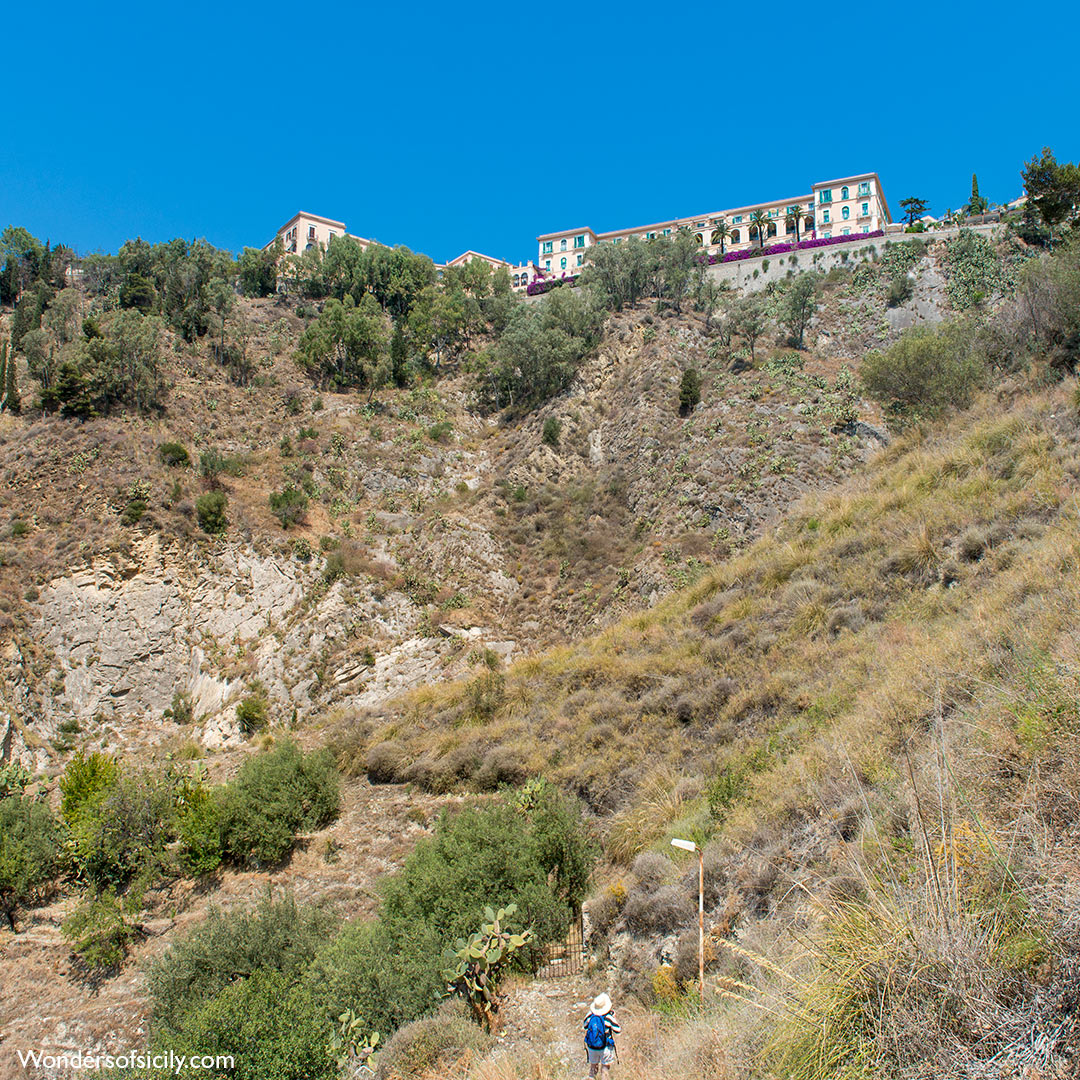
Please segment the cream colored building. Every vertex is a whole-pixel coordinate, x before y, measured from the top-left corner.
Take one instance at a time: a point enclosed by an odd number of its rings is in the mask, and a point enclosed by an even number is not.
[[[798,225],[799,240],[868,233],[883,229],[892,219],[876,172],[812,184],[810,192],[795,196],[601,233],[585,227],[544,234],[538,237],[538,265],[546,276],[570,276],[581,272],[589,248],[600,243],[620,243],[632,237],[652,239],[685,230],[693,233],[698,243],[710,255],[720,255],[722,238],[716,228],[723,223],[731,232],[723,241],[723,252],[746,250],[759,245],[757,226],[751,218],[758,211],[764,214],[765,244],[795,240],[795,223],[790,211],[797,207],[802,215]]]
[[[270,249],[277,240],[281,240],[286,254],[301,254],[306,250],[317,247],[326,250],[335,238],[347,236],[360,244],[363,249],[369,246],[375,241],[348,234],[344,222],[300,211],[276,232],[275,239],[265,246],[264,250]]]
[[[511,264],[507,261],[470,250],[447,262],[444,266],[436,264],[438,271],[450,267],[460,267],[474,260],[479,260],[488,264],[492,269],[505,268],[510,275],[512,288],[516,291],[524,291],[530,283],[543,275],[534,263]]]

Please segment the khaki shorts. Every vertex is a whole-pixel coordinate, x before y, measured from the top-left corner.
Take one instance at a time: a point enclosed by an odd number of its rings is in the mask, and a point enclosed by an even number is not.
[[[607,1046],[601,1050],[596,1050],[587,1048],[588,1062],[591,1065],[597,1064],[604,1065],[612,1065],[615,1061],[615,1048],[612,1046]]]

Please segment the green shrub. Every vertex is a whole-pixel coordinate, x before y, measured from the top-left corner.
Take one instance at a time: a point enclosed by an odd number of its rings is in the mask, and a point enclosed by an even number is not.
[[[224,841],[223,837],[225,788],[210,789],[200,784],[191,786],[187,791],[178,815],[176,829],[178,841],[178,865],[183,872],[197,876],[214,872],[221,865],[224,854]]]
[[[138,523],[144,515],[147,509],[147,503],[142,500],[135,499],[128,502],[120,516],[122,524],[128,526],[132,526]]]
[[[125,957],[130,941],[135,935],[135,928],[126,920],[121,903],[112,890],[93,892],[86,896],[62,924],[62,933],[74,952],[88,969],[95,971],[113,970],[119,967]]]
[[[34,902],[59,870],[61,859],[60,837],[57,824],[46,802],[20,794],[10,794],[0,800],[0,908],[14,932],[16,907]]]
[[[215,534],[224,532],[228,524],[226,513],[227,499],[223,491],[212,491],[198,497],[196,501],[196,511],[198,522],[203,531],[209,534]]]
[[[91,753],[88,758],[81,750],[73,756],[59,782],[61,797],[61,817],[69,827],[73,827],[81,816],[92,810],[104,795],[114,787],[120,777],[120,766],[113,757],[97,752]]]
[[[170,708],[164,711],[163,717],[174,721],[178,725],[190,724],[194,718],[194,703],[191,693],[184,691],[175,691],[173,697]]]
[[[159,457],[162,463],[169,467],[178,467],[190,465],[191,459],[185,447],[178,442],[170,441],[161,444],[158,449]]]
[[[30,529],[29,523],[21,519],[14,519],[11,524],[11,534],[12,538],[17,539],[21,538],[29,533]]]
[[[300,490],[290,485],[282,491],[272,493],[269,498],[269,503],[272,513],[276,516],[284,529],[304,521],[308,504],[308,497]]]
[[[124,888],[137,877],[146,882],[158,879],[167,867],[166,852],[174,836],[176,813],[173,788],[174,777],[147,770],[137,773],[121,773],[110,787],[99,791],[92,799],[84,802],[71,825],[71,837],[76,864],[86,879],[99,888]]]
[[[862,364],[861,378],[869,394],[898,415],[906,417],[935,416],[950,407],[965,407],[970,402],[983,374],[982,364],[971,348],[970,339],[960,327],[949,324],[936,329],[917,328],[909,331],[884,353],[869,353]]]
[[[340,1073],[328,1048],[331,1024],[311,1003],[302,986],[295,985],[291,976],[275,971],[258,970],[247,977],[238,979],[208,999],[198,1003],[185,1015],[179,1031],[160,1033],[151,1043],[158,1053],[230,1055],[236,1064],[232,1068],[197,1074],[220,1080],[336,1080]]]
[[[241,731],[246,737],[267,728],[269,720],[269,708],[267,699],[262,692],[256,692],[244,698],[238,705],[236,711],[236,718]]]
[[[453,430],[453,424],[449,421],[444,420],[432,425],[428,430],[428,436],[433,442],[445,443],[448,439]]]
[[[223,832],[225,852],[234,862],[272,865],[281,861],[293,846],[297,833],[322,827],[336,815],[340,800],[339,778],[328,750],[304,754],[292,741],[246,759],[236,779],[225,791]]]
[[[293,980],[323,946],[336,921],[324,908],[298,904],[292,896],[266,894],[254,906],[224,912],[212,907],[206,919],[174,943],[148,970],[148,986],[153,1002],[153,1034],[182,1032],[188,1016],[232,983],[259,972],[276,972]]]
[[[555,417],[548,417],[544,423],[542,431],[542,441],[547,445],[554,447],[558,445],[561,434],[562,423]]]
[[[700,375],[696,368],[691,367],[684,370],[680,383],[679,398],[679,414],[685,416],[689,415],[701,401],[701,380]]]
[[[388,1033],[408,1022],[426,1014],[436,1007],[445,990],[440,958],[449,941],[428,921],[407,925],[378,920],[350,924],[319,953],[304,976],[312,997],[328,1016],[339,1015],[344,1008],[353,1008],[363,1018],[366,1029]]]
[[[906,273],[899,273],[890,280],[886,298],[888,307],[896,307],[910,299],[914,291],[914,284]]]
[[[0,799],[6,798],[10,796],[20,796],[31,781],[32,775],[26,767],[17,762],[11,762],[0,766]]]

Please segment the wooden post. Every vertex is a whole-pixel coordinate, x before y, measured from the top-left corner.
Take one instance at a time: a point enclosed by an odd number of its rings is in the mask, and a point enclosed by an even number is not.
[[[703,855],[703,851],[699,843],[698,847],[699,861],[699,988],[701,1008],[704,1009],[704,906],[703,902],[704,888]]]

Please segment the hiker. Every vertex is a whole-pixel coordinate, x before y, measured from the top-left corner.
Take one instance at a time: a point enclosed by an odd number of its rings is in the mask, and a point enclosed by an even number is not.
[[[607,1080],[612,1062],[617,1059],[614,1037],[622,1031],[612,1012],[612,1003],[607,993],[601,993],[592,1003],[589,1014],[584,1021],[585,1044],[589,1066],[589,1076],[594,1079],[599,1071],[601,1080]]]

